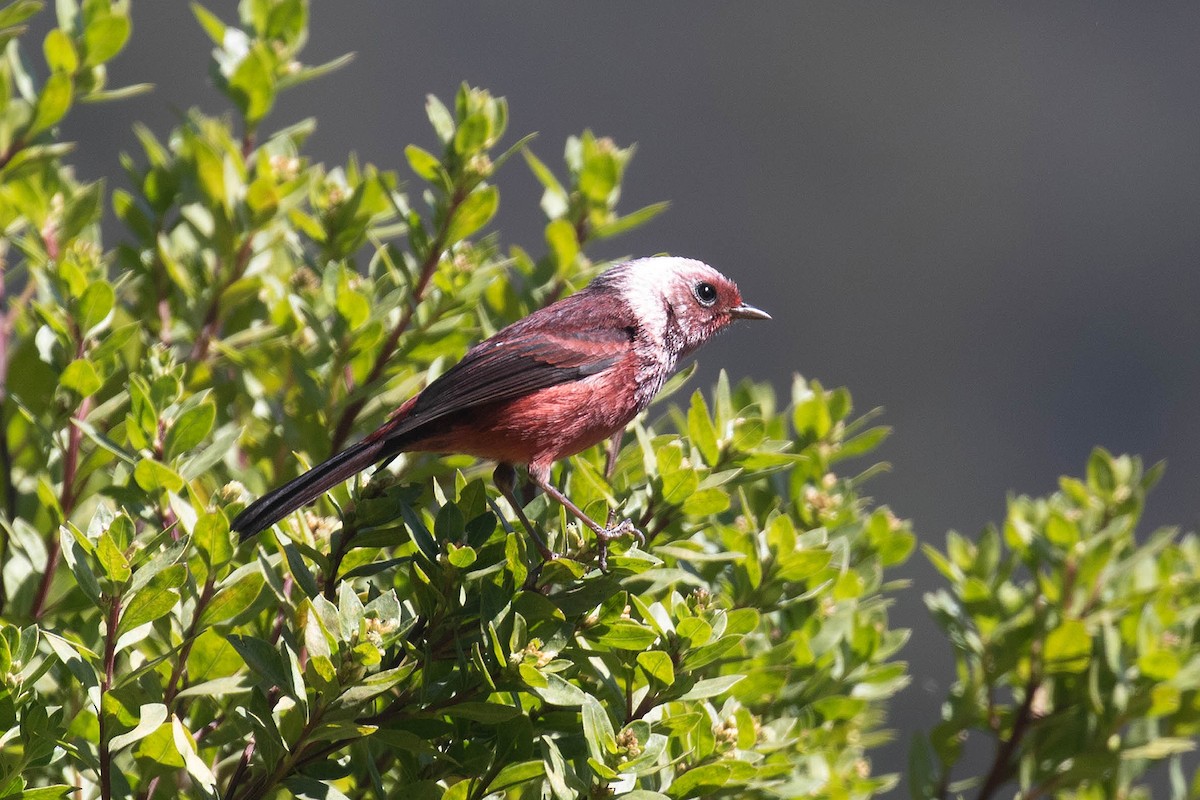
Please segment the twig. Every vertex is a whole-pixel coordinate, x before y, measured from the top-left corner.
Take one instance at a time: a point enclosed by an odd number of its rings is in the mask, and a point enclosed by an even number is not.
[[[215,581],[211,569],[195,608],[192,622],[181,646],[164,692],[164,704],[170,707],[181,688],[187,661],[194,643],[200,632],[199,623],[204,610],[215,594]]]
[[[342,562],[349,549],[350,542],[357,536],[357,529],[353,529],[346,531],[345,529],[337,544],[330,555],[330,566],[328,572],[323,581],[323,593],[326,598],[332,601],[334,599]]]
[[[17,307],[25,301],[33,286],[32,280],[27,285],[25,291],[18,300],[18,305],[10,309],[7,304],[6,279],[7,260],[4,253],[0,251],[0,305],[4,309],[0,319],[0,468],[3,472],[3,494],[6,513],[9,519],[15,518],[17,498],[12,474],[13,468],[7,433],[7,383],[9,360],[9,347],[13,323],[13,316]],[[0,612],[4,603],[3,587],[0,585]],[[0,561],[4,554],[0,549]]]
[[[237,767],[228,784],[224,796],[225,800],[232,800],[238,788],[242,778],[248,769],[249,763],[254,754],[255,746],[255,741],[252,737],[245,747]]]
[[[82,437],[82,427],[71,422],[68,429],[68,443],[64,458],[62,490],[60,496],[60,504],[64,520],[69,519],[77,500],[75,483]],[[60,537],[52,531],[47,540],[47,560],[31,607],[30,616],[34,621],[40,620],[61,555]],[[93,396],[89,396],[83,399],[73,417],[73,421],[84,422],[91,409]],[[85,344],[83,334],[73,324],[76,341],[76,358],[83,358]]]
[[[1015,765],[1011,763],[1013,756],[1017,750],[1032,720],[1032,709],[1036,693],[1041,685],[1036,672],[1031,667],[1031,674],[1025,688],[1025,694],[1008,738],[1000,744],[991,767],[977,796],[977,800],[989,800],[1011,776]]]
[[[115,662],[117,634],[121,608],[121,598],[118,593],[112,597],[108,613],[105,637],[104,670],[101,687],[101,699],[107,694],[111,688],[115,672]],[[112,800],[112,760],[110,751],[105,712],[102,707],[98,712],[99,736],[99,762],[100,794],[102,800]]]
[[[422,263],[418,279],[398,320],[380,349],[369,373],[362,386],[366,388],[380,379],[397,348],[401,337],[408,329],[440,260],[452,220],[458,208],[468,194],[459,186],[452,195],[441,225]],[[338,420],[331,442],[331,452],[337,452],[342,449],[358,416],[368,401],[368,395],[364,393],[347,404]]]
[[[250,231],[235,256],[230,274],[215,288],[205,313],[202,325],[190,355],[191,361],[203,361],[207,356],[213,338],[220,329],[220,303],[221,297],[227,288],[241,278],[248,265],[252,252],[252,243],[255,231]]]
[[[11,337],[13,309],[8,308],[6,290],[6,273],[7,261],[4,251],[0,247],[0,304],[3,308],[0,318],[0,471],[2,471],[3,493],[5,513],[9,519],[15,518],[17,500],[13,475],[13,463],[7,435],[8,429],[7,412],[7,384],[10,335]],[[8,536],[0,536],[0,563],[7,561]],[[3,581],[0,581],[0,616],[8,603]]]
[[[278,611],[270,639],[270,643],[274,646],[278,643],[281,637],[286,620],[287,604],[283,603]],[[290,594],[293,584],[293,579],[290,573],[284,577],[282,588],[282,592],[286,600],[290,603]]]

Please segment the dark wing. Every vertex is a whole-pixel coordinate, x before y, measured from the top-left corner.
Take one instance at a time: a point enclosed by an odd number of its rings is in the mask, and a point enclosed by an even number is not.
[[[582,325],[566,325],[559,315],[534,315],[472,348],[462,360],[427,386],[406,413],[367,438],[400,436],[437,419],[479,406],[526,396],[541,389],[581,379],[608,369],[630,354],[633,329],[614,320],[585,319]]]

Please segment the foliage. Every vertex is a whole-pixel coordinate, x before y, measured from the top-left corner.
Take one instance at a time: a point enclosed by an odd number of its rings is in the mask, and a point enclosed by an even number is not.
[[[1194,751],[1200,723],[1200,542],[1194,534],[1181,538],[1174,529],[1158,529],[1140,546],[1134,536],[1147,493],[1161,474],[1161,465],[1145,472],[1139,459],[1095,451],[1088,462],[1085,480],[1062,478],[1060,491],[1047,498],[1012,498],[1003,527],[986,529],[976,543],[949,533],[945,554],[927,546],[926,554],[950,586],[926,595],[927,605],[954,648],[958,677],[943,708],[944,721],[914,747],[910,779],[915,797],[943,797],[976,788],[978,798],[989,798],[1009,781],[1016,781],[1023,799],[1049,794],[1081,798],[1126,797],[1145,788],[1139,785],[1151,763],[1168,759],[1173,797],[1200,796],[1200,772],[1188,783],[1180,755]],[[951,783],[951,771],[962,755],[967,733],[974,730],[996,741],[992,765],[984,777]]]
[[[636,424],[610,471],[599,448],[564,463],[558,478],[591,514],[618,507],[648,532],[646,549],[619,547],[606,574],[593,567],[593,542],[540,497],[527,510],[565,557],[542,566],[469,459],[415,456],[348,488],[251,545],[237,547],[227,523],[246,501],[371,427],[478,339],[587,280],[596,270],[584,248],[653,218],[663,205],[617,214],[621,180],[633,151],[586,132],[568,141],[562,178],[521,141],[498,151],[509,121],[505,101],[465,86],[450,104],[428,99],[434,146],[403,148],[417,185],[404,191],[396,174],[354,161],[330,170],[304,157],[311,120],[262,134],[277,93],[327,69],[299,66],[308,12],[303,1],[243,2],[237,28],[196,5],[195,16],[214,41],[214,79],[236,112],[231,120],[192,111],[166,136],[136,126],[140,153],[122,158],[128,185],[110,195],[121,230],[117,247],[103,249],[99,224],[106,188],[75,182],[54,137],[56,83],[79,85],[130,31],[125,5],[59,3],[64,19],[45,39],[51,77],[40,86],[13,43],[3,82],[25,98],[9,107],[4,169],[5,289],[18,295],[5,311],[4,544],[0,796],[148,797],[381,796],[403,790],[416,797],[755,796],[819,792],[867,796],[890,782],[871,775],[865,749],[881,739],[882,702],[906,682],[904,666],[891,660],[905,636],[887,627],[884,569],[905,559],[914,541],[904,524],[858,497],[859,479],[831,472],[840,459],[870,450],[886,431],[851,422],[849,394],[798,381],[786,410],[765,386],[728,384]],[[500,202],[496,172],[518,151],[545,187],[546,254],[537,259],[485,232]],[[18,2],[5,10],[8,25],[39,5]]]
[[[0,797],[318,797],[513,798],[871,797],[897,781],[874,773],[868,751],[886,739],[884,705],[909,679],[896,655],[907,635],[888,626],[889,571],[906,560],[916,540],[907,525],[860,494],[874,468],[842,474],[842,461],[871,453],[888,431],[852,414],[849,393],[797,379],[784,406],[768,386],[727,381],[670,406],[687,375],[674,379],[613,455],[597,447],[560,465],[555,479],[592,516],[617,508],[647,531],[646,547],[617,545],[607,573],[595,569],[593,538],[542,497],[525,509],[563,557],[543,566],[473,459],[412,455],[343,488],[248,545],[237,545],[228,522],[249,500],[367,431],[481,338],[582,284],[597,272],[587,247],[653,219],[664,204],[618,214],[621,182],[634,151],[587,132],[567,141],[562,169],[537,158],[527,137],[501,148],[509,123],[505,100],[465,85],[450,104],[429,97],[430,143],[403,147],[407,177],[354,160],[330,169],[305,157],[311,119],[268,132],[264,125],[280,93],[343,64],[302,65],[309,15],[305,0],[243,0],[236,26],[195,4],[195,18],[214,42],[212,76],[233,110],[221,118],[192,110],[168,133],[134,126],[138,154],[123,157],[125,188],[77,182],[55,128],[77,100],[114,99],[140,89],[106,90],[104,68],[132,33],[127,2],[58,0],[58,24],[43,39],[44,71],[28,62],[20,35],[41,1],[16,0],[0,9],[0,92],[0,290],[6,295],[0,333]],[[1046,786],[1042,750],[1059,758],[1077,743],[1030,714],[1051,701],[1071,721],[1096,712],[1095,692],[1120,686],[1124,704],[1112,711],[1127,786],[1142,758],[1171,756],[1195,730],[1195,541],[1164,534],[1138,550],[1130,537],[1145,488],[1128,460],[1109,460],[1109,482],[1026,507],[1006,557],[987,534],[978,546],[955,538],[943,563],[953,586],[934,605],[954,613],[951,640],[977,648],[963,657],[962,698],[996,686],[992,710],[1023,787]],[[544,187],[545,244],[506,247],[490,226],[501,198],[497,177],[517,152]],[[966,700],[951,698],[952,717],[918,756],[917,793],[946,789],[957,735],[981,720]],[[109,202],[120,228],[116,246],[103,245],[99,219]],[[1086,615],[1073,596],[1101,584]],[[1034,591],[1017,579],[1019,564],[1040,578]],[[1040,707],[1020,692],[1036,674]],[[989,649],[1007,625],[1004,658]],[[1082,745],[1109,741],[1095,725]],[[1105,541],[1103,559],[1079,542]],[[999,781],[1018,776],[1006,760]]]

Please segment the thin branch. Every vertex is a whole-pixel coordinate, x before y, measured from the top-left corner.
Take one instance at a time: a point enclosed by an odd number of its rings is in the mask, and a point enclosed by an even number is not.
[[[377,354],[375,361],[362,387],[369,387],[381,378],[403,335],[408,329],[442,256],[451,223],[458,208],[468,195],[460,186],[452,195],[441,225],[427,252],[414,287],[400,317]],[[346,405],[335,427],[331,443],[331,452],[339,452],[344,446],[356,420],[369,399],[369,395],[364,391],[361,396]]]
[[[343,531],[337,545],[330,554],[330,566],[328,572],[323,579],[323,593],[326,598],[332,601],[334,599],[339,578],[339,573],[343,559],[350,549],[350,544],[357,534],[357,529]]]
[[[250,761],[253,756],[255,749],[255,741],[252,737],[245,747],[237,767],[228,784],[224,796],[225,800],[231,800],[235,795],[241,781],[248,769]]]
[[[212,340],[219,332],[221,320],[220,315],[220,300],[226,289],[242,277],[253,253],[252,246],[254,231],[250,231],[235,256],[230,273],[214,291],[205,313],[200,331],[194,343],[190,356],[191,361],[203,361],[207,356]]]
[[[101,693],[102,699],[109,691],[114,680],[117,636],[121,607],[121,598],[119,594],[112,597],[106,624],[104,662],[104,673],[102,678]],[[112,800],[112,759],[109,746],[109,740],[105,712],[101,709],[98,714],[99,732],[99,762],[100,792],[102,800]]]
[[[93,397],[89,396],[82,400],[68,427],[68,442],[64,458],[63,481],[60,497],[60,504],[64,520],[69,519],[77,501],[76,483],[80,449],[83,435],[81,426],[73,421],[83,422],[90,413]],[[47,560],[31,607],[30,616],[34,621],[40,620],[57,568],[61,555],[60,537],[53,531],[47,540]],[[76,349],[75,358],[83,358],[85,351],[84,335],[75,327]]]
[[[13,325],[13,317],[17,308],[25,301],[33,285],[32,280],[27,284],[26,290],[12,309],[7,306],[6,275],[7,260],[4,253],[0,251],[0,306],[4,309],[0,319],[0,468],[3,472],[3,495],[6,513],[9,519],[15,518],[17,500],[13,475],[13,467],[7,432],[7,384],[9,361],[9,347]],[[0,612],[4,604],[3,587],[0,585]],[[4,554],[0,549],[0,561]]]
[[[1032,709],[1036,693],[1041,686],[1035,670],[1031,668],[1031,674],[1025,688],[1025,695],[1018,711],[1008,738],[1002,742],[997,750],[994,760],[977,796],[977,800],[988,800],[1011,778],[1016,766],[1013,762],[1013,757],[1019,746],[1033,719]]]
[[[215,594],[215,581],[211,569],[195,608],[192,622],[177,655],[167,684],[164,693],[164,704],[170,707],[182,687],[182,682],[188,658],[196,639],[200,633],[199,624],[204,610]]]
[[[6,273],[7,261],[4,251],[0,248],[0,307],[4,308],[0,316],[0,467],[5,513],[8,519],[14,519],[16,515],[17,498],[13,476],[13,463],[8,438],[7,397],[7,384],[9,357],[9,346],[15,310],[8,307],[6,289]],[[7,560],[8,536],[0,536],[0,564]],[[0,616],[7,606],[7,598],[3,582],[0,580]],[[32,285],[32,281],[27,286],[27,291]]]

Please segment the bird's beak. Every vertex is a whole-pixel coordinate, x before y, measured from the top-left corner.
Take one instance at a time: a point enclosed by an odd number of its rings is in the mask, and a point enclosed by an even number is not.
[[[736,319],[765,320],[773,319],[767,312],[747,304],[743,303],[730,309],[729,312],[732,317]]]

